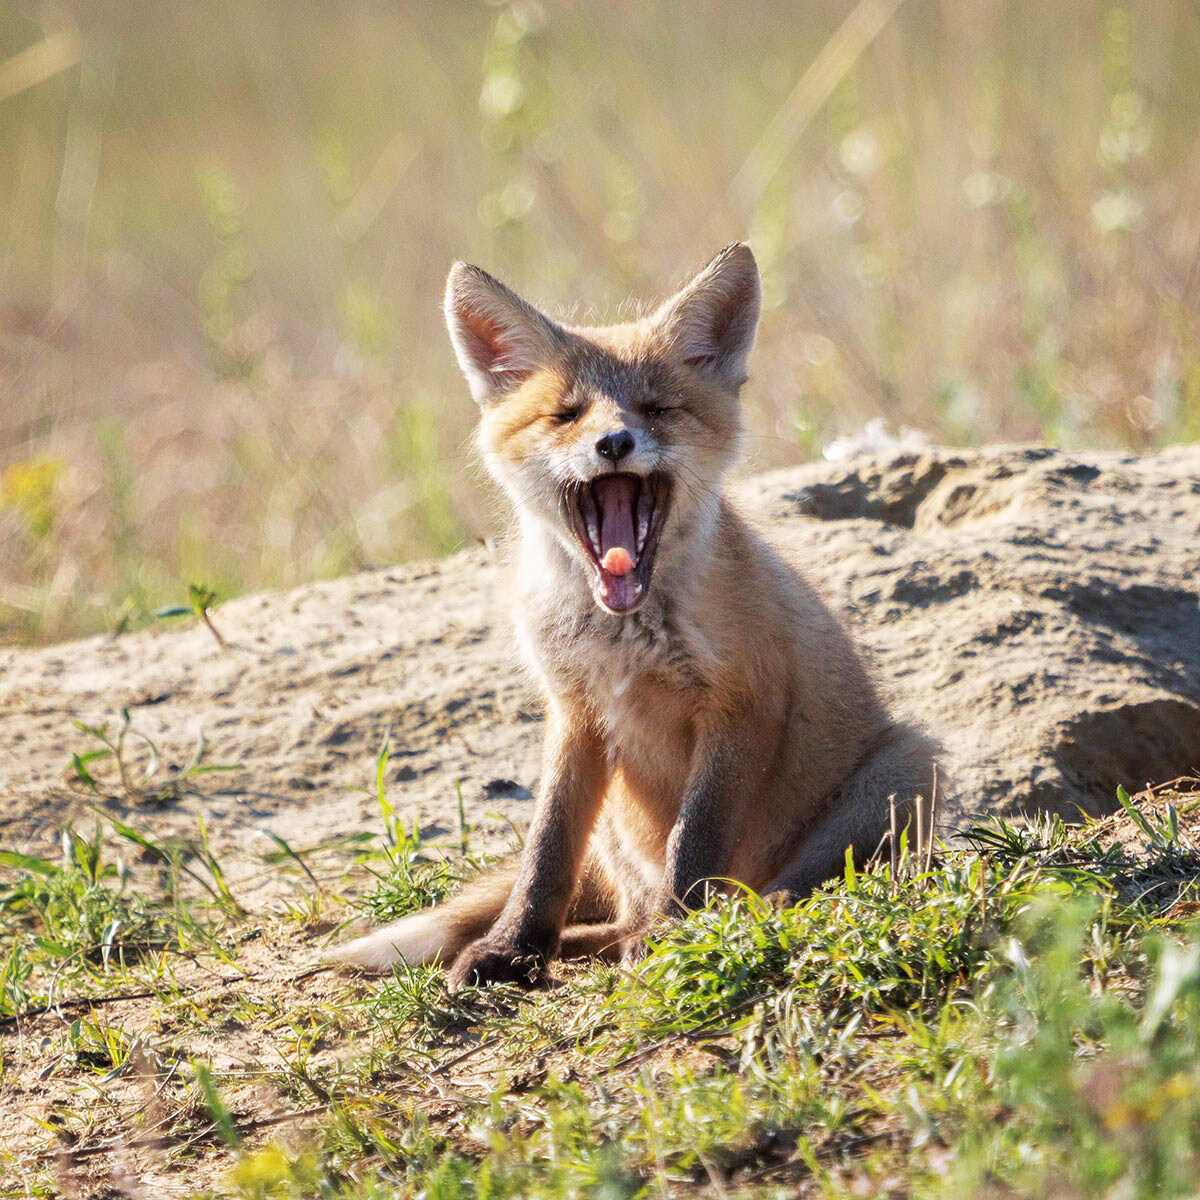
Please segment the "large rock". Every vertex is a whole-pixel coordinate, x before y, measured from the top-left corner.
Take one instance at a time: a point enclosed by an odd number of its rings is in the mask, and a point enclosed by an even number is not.
[[[846,615],[897,708],[923,721],[944,740],[948,772],[942,812],[953,824],[966,813],[1019,813],[1040,807],[1071,815],[1109,810],[1118,782],[1132,788],[1200,769],[1200,446],[1143,457],[1024,448],[904,453],[782,470],[748,480],[738,488],[747,509]],[[375,753],[390,731],[389,796],[406,820],[456,834],[460,785],[475,845],[528,818],[541,728],[536,702],[515,664],[492,556],[479,549],[436,564],[392,569],[229,602],[214,615],[231,646],[223,651],[201,625],[29,650],[0,651],[0,843],[34,845],[81,803],[61,782],[71,753],[93,745],[71,722],[115,723],[122,707],[171,764],[187,763],[202,734],[207,762],[233,765],[234,771],[200,777],[174,801],[131,800],[114,786],[109,804],[163,830],[192,824],[199,808],[220,846],[245,849],[256,826],[305,843],[379,823],[372,792]]]
[[[1041,808],[1072,817],[1112,810],[1118,783],[1133,788],[1200,770],[1200,447],[1191,445],[1140,458],[1112,453],[1067,454],[1040,448],[911,454],[777,473],[750,481],[745,492],[765,518],[764,527],[824,584],[833,601],[843,607],[899,707],[921,719],[943,739],[954,784],[951,812],[1018,814]]]

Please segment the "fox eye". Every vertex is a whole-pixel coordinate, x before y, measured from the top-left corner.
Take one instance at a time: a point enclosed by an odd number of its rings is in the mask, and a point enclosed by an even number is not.
[[[651,418],[661,417],[675,410],[672,406],[653,405],[647,407],[642,410],[644,415]]]
[[[559,411],[553,414],[554,421],[559,424],[567,424],[572,423],[578,419],[581,414],[582,409],[578,407],[571,407]]]

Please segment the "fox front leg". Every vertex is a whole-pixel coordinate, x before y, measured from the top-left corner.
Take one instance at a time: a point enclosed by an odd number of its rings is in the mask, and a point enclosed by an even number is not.
[[[577,884],[586,845],[601,804],[606,777],[606,762],[602,740],[590,722],[569,714],[551,712],[543,754],[542,782],[533,820],[521,858],[519,872],[508,901],[488,933],[459,952],[447,977],[450,989],[508,981],[531,987],[541,981],[546,962],[556,955],[568,908]]]
[[[646,954],[645,931],[656,916],[678,917],[706,903],[708,881],[727,876],[738,828],[742,825],[737,812],[745,787],[749,745],[734,737],[700,738],[698,751],[686,785],[679,812],[667,841],[662,884],[635,916],[635,930],[624,944],[621,957],[626,966],[635,966]]]
[[[687,783],[678,816],[667,841],[663,881],[658,912],[668,915],[681,915],[702,905],[706,898],[706,881],[727,875],[735,837],[742,824],[736,815],[740,800],[745,793],[746,763],[754,757],[748,744],[727,734],[720,737],[700,738],[697,756]]]

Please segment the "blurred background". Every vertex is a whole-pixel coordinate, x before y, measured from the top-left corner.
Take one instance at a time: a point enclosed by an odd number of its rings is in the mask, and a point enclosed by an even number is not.
[[[470,451],[474,411],[442,330],[439,298],[449,262],[469,257],[568,318],[615,319],[669,289],[725,242],[749,236],[764,272],[767,306],[746,400],[752,432],[748,469],[804,460],[876,419],[953,444],[1015,439],[1139,449],[1200,437],[1200,7],[1193,1],[805,0],[405,3],[400,0],[0,0],[0,641],[36,641],[138,626],[201,580],[224,596],[452,550],[496,530],[502,518]]]

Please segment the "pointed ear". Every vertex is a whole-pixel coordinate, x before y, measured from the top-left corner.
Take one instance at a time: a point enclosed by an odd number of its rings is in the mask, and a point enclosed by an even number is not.
[[[747,359],[754,342],[760,309],[761,284],[755,259],[747,243],[736,243],[725,248],[679,292],[659,308],[652,320],[688,365],[736,388],[745,381]]]
[[[553,356],[566,340],[565,332],[519,296],[478,267],[459,261],[451,269],[447,282],[444,311],[455,353],[476,401],[482,404],[502,398]]]

